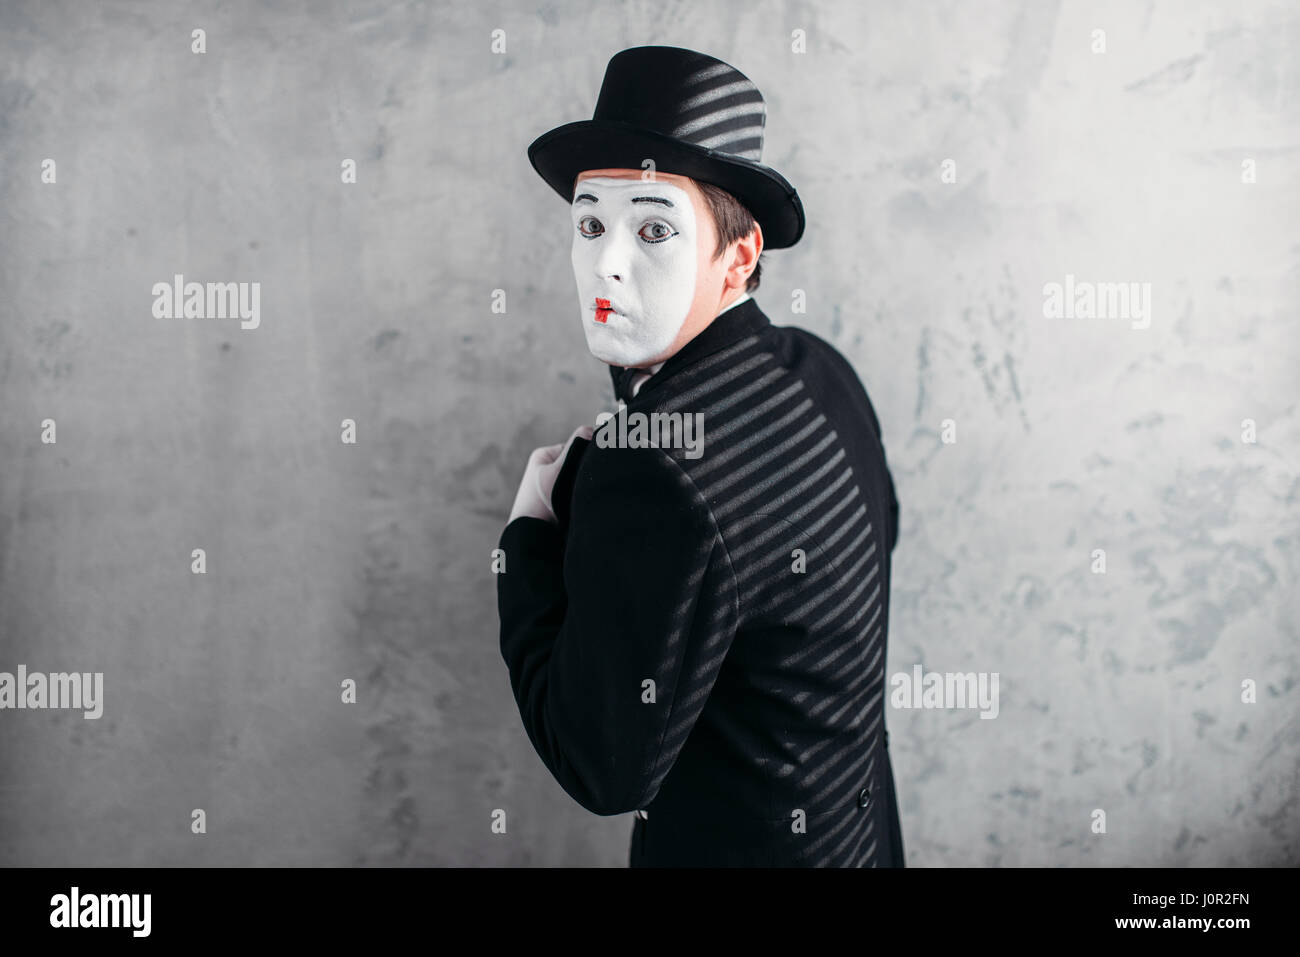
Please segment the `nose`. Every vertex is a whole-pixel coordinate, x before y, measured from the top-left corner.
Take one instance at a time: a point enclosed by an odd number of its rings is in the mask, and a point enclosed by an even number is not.
[[[621,281],[627,270],[629,251],[628,240],[620,235],[621,231],[612,231],[596,241],[601,245],[592,267],[600,280]]]

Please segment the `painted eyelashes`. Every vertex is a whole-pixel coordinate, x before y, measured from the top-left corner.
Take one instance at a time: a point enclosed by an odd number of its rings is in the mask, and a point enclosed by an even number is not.
[[[653,238],[647,238],[642,234],[646,228],[652,226],[671,231],[671,227],[661,221],[651,221],[646,223],[638,233],[646,244],[655,244],[660,243],[679,235],[679,231],[674,230],[664,235],[660,235]],[[579,221],[577,225],[578,234],[587,239],[596,239],[605,232],[602,224],[600,232],[595,233],[587,233],[582,226],[589,220],[599,224],[599,220],[591,216],[584,216]]]

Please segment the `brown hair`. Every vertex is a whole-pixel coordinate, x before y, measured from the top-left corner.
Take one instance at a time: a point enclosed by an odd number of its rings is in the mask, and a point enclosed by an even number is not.
[[[752,215],[731,193],[711,184],[694,180],[705,199],[713,216],[718,236],[717,245],[713,256],[715,260],[723,254],[731,243],[748,236],[755,227],[756,223]],[[745,291],[750,292],[759,287],[762,255],[760,255],[747,281]]]

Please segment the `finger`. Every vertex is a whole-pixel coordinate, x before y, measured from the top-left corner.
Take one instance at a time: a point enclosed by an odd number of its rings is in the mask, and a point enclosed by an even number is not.
[[[530,462],[539,465],[547,464],[552,461],[559,453],[561,445],[555,445],[536,448],[530,456]]]

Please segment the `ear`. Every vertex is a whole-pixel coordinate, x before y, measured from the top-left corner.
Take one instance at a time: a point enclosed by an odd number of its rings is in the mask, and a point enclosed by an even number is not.
[[[754,227],[748,236],[734,242],[728,254],[732,257],[725,276],[725,284],[728,288],[745,289],[749,277],[756,267],[763,248],[763,237],[761,228],[756,221]]]

